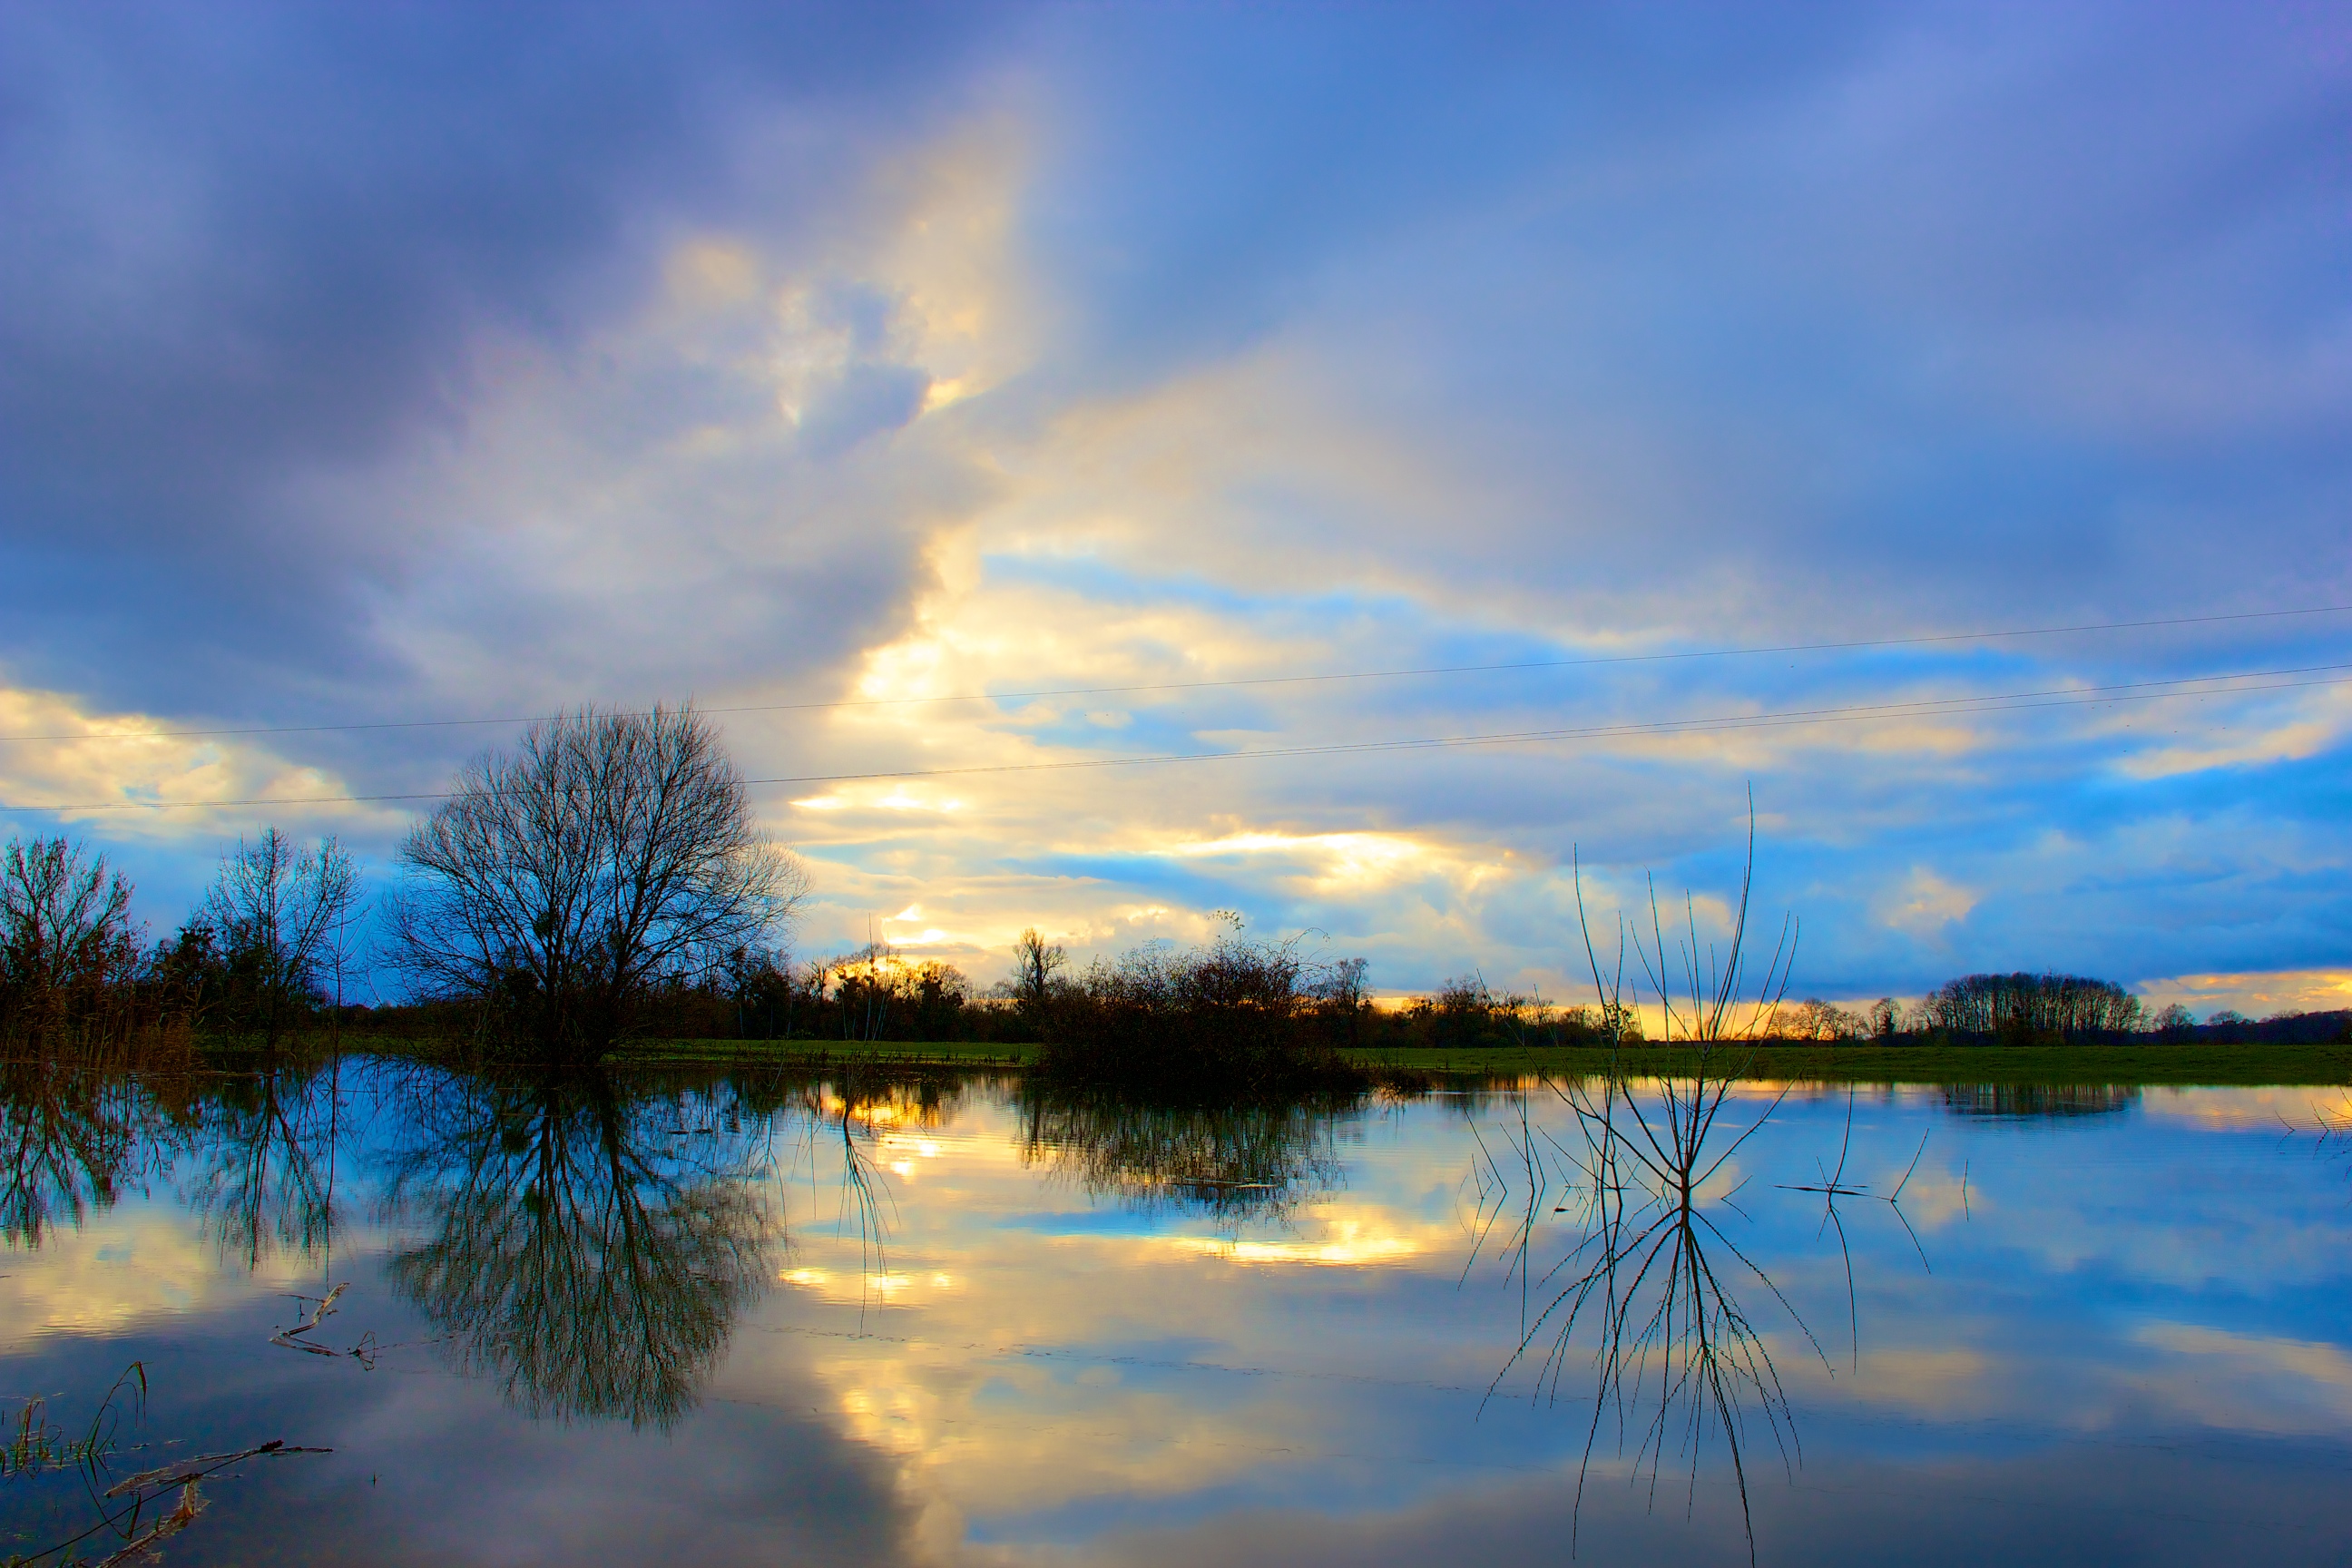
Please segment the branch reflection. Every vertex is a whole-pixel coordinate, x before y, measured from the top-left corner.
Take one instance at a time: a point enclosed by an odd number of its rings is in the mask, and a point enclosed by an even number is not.
[[[463,1369],[498,1380],[509,1401],[534,1416],[614,1420],[667,1428],[690,1409],[725,1348],[734,1319],[762,1289],[774,1226],[750,1173],[745,1143],[712,1095],[652,1095],[593,1073],[528,1079],[446,1079],[425,1086],[406,1123],[429,1134],[397,1158],[390,1193],[398,1211],[422,1220],[431,1238],[395,1256],[389,1277],[457,1346]]]
[[[79,1068],[52,1060],[0,1060],[0,1237],[9,1247],[37,1248],[58,1224],[78,1228],[91,1212],[110,1209],[122,1193],[169,1163],[163,1147],[175,1122],[180,1096],[161,1092],[127,1072]]]
[[[334,1177],[342,1129],[340,1061],[301,1066],[275,1060],[259,1071],[226,1079],[214,1087],[203,1105],[192,1142],[203,1165],[184,1191],[190,1206],[204,1216],[221,1252],[253,1269],[270,1258],[291,1252],[308,1263],[322,1256],[330,1246],[340,1217],[334,1208]]]
[[[1110,1197],[1139,1212],[1200,1212],[1230,1227],[1260,1220],[1286,1221],[1298,1208],[1344,1186],[1345,1173],[1333,1139],[1336,1120],[1360,1101],[1329,1099],[1216,1107],[1159,1104],[1107,1094],[1058,1094],[1044,1090],[1024,1090],[1022,1159],[1095,1197]]]
[[[1710,1441],[1720,1446],[1737,1487],[1751,1561],[1755,1548],[1748,1481],[1749,1447],[1767,1436],[1790,1469],[1801,1454],[1790,1403],[1754,1306],[1762,1304],[1788,1321],[1830,1370],[1828,1355],[1780,1287],[1718,1226],[1714,1210],[1735,1205],[1736,1186],[1721,1192],[1733,1155],[1769,1119],[1779,1100],[1736,1129],[1721,1121],[1739,1073],[1717,1071],[1713,1052],[1695,1050],[1687,1075],[1638,1082],[1617,1073],[1552,1086],[1573,1114],[1574,1134],[1556,1140],[1522,1112],[1518,1128],[1501,1129],[1511,1152],[1486,1158],[1481,1207],[1525,1206],[1507,1243],[1515,1276],[1528,1293],[1520,1344],[1496,1380],[1496,1389],[1531,1361],[1537,1397],[1559,1399],[1571,1367],[1581,1358],[1594,1368],[1591,1410],[1579,1470],[1575,1518],[1580,1521],[1586,1486],[1604,1443],[1630,1459],[1630,1477],[1655,1502],[1670,1454],[1687,1469],[1686,1507]],[[1538,1279],[1528,1256],[1549,1196],[1576,1229],[1567,1253]]]

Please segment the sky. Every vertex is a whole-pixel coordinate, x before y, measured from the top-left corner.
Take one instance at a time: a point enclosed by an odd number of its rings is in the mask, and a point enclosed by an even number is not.
[[[2055,968],[2250,1014],[2352,1002],[2352,9],[2332,5],[1363,6],[16,5],[0,10],[0,832],[79,836],[134,877],[142,918],[171,930],[241,834],[340,835],[382,885],[420,800],[544,712],[693,700],[725,730],[768,828],[812,871],[793,947],[815,955],[880,939],[993,980],[1028,925],[1085,956],[1212,933],[1218,910],[1329,957],[1361,954],[1390,995],[1466,975],[1573,1002],[1588,992],[1576,882],[1605,949],[1652,888],[1718,942],[1755,808],[1757,920],[1800,922],[1794,994],[1914,995],[1961,972]]]

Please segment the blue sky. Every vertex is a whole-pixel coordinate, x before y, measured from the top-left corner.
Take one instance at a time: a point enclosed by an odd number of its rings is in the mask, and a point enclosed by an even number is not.
[[[2352,464],[2352,13],[2338,5],[1748,8],[12,7],[0,20],[0,770],[16,831],[85,834],[132,870],[159,927],[177,920],[223,845],[265,823],[342,835],[381,867],[408,821],[396,803],[253,808],[209,802],[429,791],[511,719],[584,700],[870,704],[728,714],[730,742],[754,777],[975,767],[1601,727],[2301,669],[2192,696],[1455,748],[763,787],[765,819],[814,868],[804,952],[883,935],[991,978],[1026,923],[1088,952],[1201,935],[1213,908],[1367,956],[1390,992],[1467,972],[1567,994],[1577,968],[1571,856],[1604,909],[1642,885],[1725,892],[1755,788],[1763,903],[1801,917],[1801,991],[1907,994],[1973,968],[2053,965],[2248,1011],[2352,1002],[2347,759],[2352,614],[2270,615],[2352,603],[2344,528]],[[946,702],[908,699],[1924,637],[1942,643],[1376,679]],[[2228,616],[2260,617],[1991,640],[1970,633]],[[409,725],[168,739],[153,731]]]

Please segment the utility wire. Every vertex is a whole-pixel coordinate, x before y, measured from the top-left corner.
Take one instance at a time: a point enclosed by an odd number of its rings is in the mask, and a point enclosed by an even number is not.
[[[1530,744],[1559,741],[1728,731],[1904,718],[1934,718],[2048,708],[2099,705],[2352,684],[2350,663],[2169,679],[1679,720],[1660,720],[1498,733],[1045,761],[937,768],[751,778],[748,786],[901,780],[984,774],[1145,766],[1227,761]],[[452,791],[375,795],[198,801],[112,802],[45,805],[0,805],[0,812],[78,812],[405,803],[451,799]]]
[[[1693,650],[1324,673],[895,698],[852,699],[705,708],[697,710],[710,715],[826,710],[966,702],[1023,700],[1054,697],[1125,695],[1717,659],[1809,652],[1853,651],[2242,622],[2352,612],[2352,604],[2298,608],[1973,632]],[[79,741],[184,739],[518,725],[543,721],[552,715],[467,719],[437,719],[305,725],[0,735],[0,743],[57,742]]]

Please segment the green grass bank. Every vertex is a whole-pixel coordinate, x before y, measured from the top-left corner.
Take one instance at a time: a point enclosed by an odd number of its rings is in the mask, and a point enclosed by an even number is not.
[[[1779,1080],[2001,1084],[2083,1084],[2172,1086],[2328,1085],[2352,1083],[2352,1045],[2339,1043],[2197,1042],[2066,1046],[1966,1046],[1839,1044],[1776,1041],[1726,1048],[1729,1062],[1747,1062],[1748,1077]],[[907,1042],[667,1040],[638,1043],[614,1057],[615,1062],[650,1065],[776,1063],[815,1066],[826,1063],[1017,1070],[1033,1059],[1035,1046],[968,1042]],[[1572,1047],[1523,1048],[1497,1046],[1455,1049],[1412,1047],[1367,1048],[1349,1054],[1361,1065],[1468,1079],[1537,1074],[1563,1076],[1596,1073],[1607,1064],[1605,1051]],[[1636,1072],[1685,1070],[1688,1051],[1650,1046],[1627,1050],[1623,1063]]]

